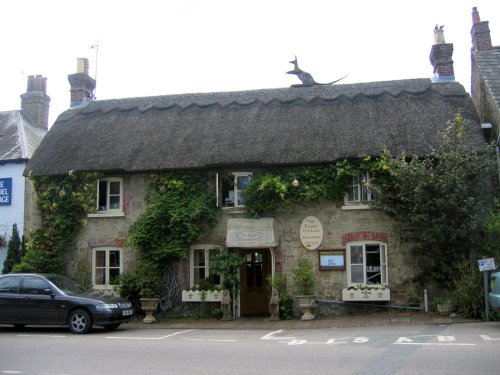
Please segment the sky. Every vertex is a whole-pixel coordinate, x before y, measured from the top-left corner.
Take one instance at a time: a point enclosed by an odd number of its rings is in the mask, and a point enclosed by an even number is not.
[[[2,54],[0,61],[0,111],[20,109],[20,95],[26,91],[27,76],[39,74],[47,78],[47,94],[51,97],[49,126],[69,107],[70,91],[67,76],[76,72],[77,58],[89,58],[91,76],[97,80],[96,94],[97,100],[189,93],[245,90],[288,87],[300,82],[296,76],[284,74],[293,67],[289,62],[297,56],[300,69],[312,74],[317,82],[329,82],[347,75],[340,83],[354,83],[416,78],[431,78],[434,72],[428,58],[434,41],[433,31],[436,24],[443,25],[446,42],[454,45],[455,78],[470,92],[470,57],[472,17],[472,7],[477,6],[482,21],[489,21],[493,45],[500,45],[500,0],[425,0],[413,1],[391,0],[250,0],[103,0],[8,0],[0,2]]]

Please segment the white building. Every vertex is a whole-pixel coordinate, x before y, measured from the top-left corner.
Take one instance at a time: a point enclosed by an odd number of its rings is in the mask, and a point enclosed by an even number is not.
[[[48,127],[48,118],[50,98],[46,93],[46,79],[39,75],[28,77],[27,92],[21,95],[21,110],[0,111],[0,236],[5,237],[5,247],[0,247],[0,273],[6,256],[8,242],[12,233],[12,224],[17,224],[20,237],[28,229],[32,214],[30,211],[33,206],[29,201],[32,197],[30,184],[23,175],[24,168],[47,131]]]

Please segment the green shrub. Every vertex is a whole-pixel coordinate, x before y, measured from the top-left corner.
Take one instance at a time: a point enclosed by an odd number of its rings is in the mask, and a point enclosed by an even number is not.
[[[476,261],[469,261],[456,268],[455,276],[452,281],[452,301],[458,312],[463,317],[476,319],[484,317],[484,283],[483,279],[484,275],[480,272]]]

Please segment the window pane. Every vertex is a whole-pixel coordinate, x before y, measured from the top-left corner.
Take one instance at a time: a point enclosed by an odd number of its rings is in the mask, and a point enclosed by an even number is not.
[[[365,281],[364,278],[363,266],[361,265],[354,265],[352,266],[351,267],[351,283],[355,284],[360,283],[360,284],[364,284]]]
[[[110,187],[110,194],[113,195],[119,195],[120,193],[120,182],[118,181],[113,181],[109,183]]]
[[[106,251],[96,251],[95,254],[95,266],[98,267],[105,267],[106,265]]]
[[[23,283],[23,287],[21,293],[26,294],[30,294],[41,295],[46,294],[45,289],[49,288],[49,286],[44,280],[34,277],[25,277]]]
[[[118,268],[110,268],[109,272],[109,276],[110,280],[109,279],[109,284],[113,285],[118,283],[118,281],[117,279],[120,274],[120,269]]]
[[[119,267],[120,265],[120,251],[114,250],[113,250],[109,252],[109,263],[110,267]]]
[[[99,189],[98,196],[99,200],[98,201],[98,210],[106,210],[107,208],[107,194],[108,196],[107,189],[107,181],[99,181]]]
[[[119,209],[120,207],[120,196],[110,196],[109,201],[110,207],[108,208],[113,209]]]
[[[361,246],[351,246],[350,248],[351,260],[351,264],[362,264],[363,262],[363,247]]]
[[[359,197],[358,186],[356,185],[357,186],[352,186],[349,188],[348,195],[348,200],[351,201],[359,201]]]
[[[194,255],[194,261],[193,263],[195,267],[204,267],[205,265],[205,250],[203,249],[197,249],[193,251]]]
[[[105,268],[96,268],[95,273],[95,277],[94,284],[97,285],[104,285],[105,283]]]
[[[1,279],[0,282],[0,293],[17,294],[18,289],[20,281],[20,276],[9,276],[11,277],[6,277]]]
[[[201,280],[206,278],[205,269],[206,268],[195,268],[194,271],[194,283],[195,285],[199,285]]]

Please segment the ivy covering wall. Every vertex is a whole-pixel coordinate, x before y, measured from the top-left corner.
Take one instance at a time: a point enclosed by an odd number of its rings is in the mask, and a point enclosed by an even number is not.
[[[101,174],[95,173],[82,173],[70,171],[68,175],[62,176],[40,177],[30,177],[36,193],[37,205],[41,212],[42,218],[41,228],[34,230],[30,235],[30,239],[26,245],[27,251],[21,262],[13,267],[13,272],[44,272],[65,273],[65,256],[72,247],[85,221],[87,213],[95,212],[96,181]]]

